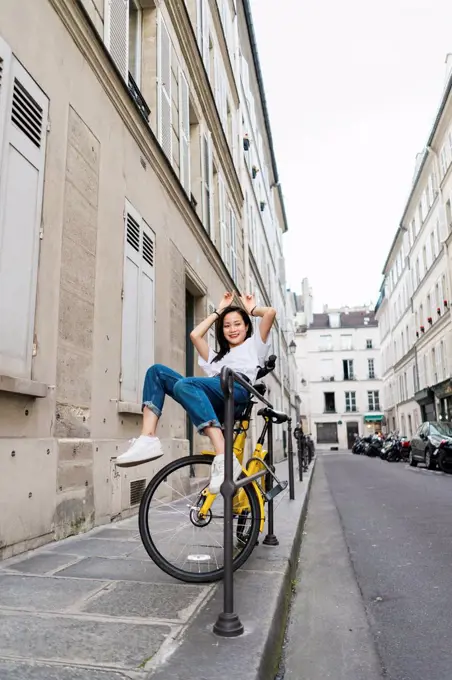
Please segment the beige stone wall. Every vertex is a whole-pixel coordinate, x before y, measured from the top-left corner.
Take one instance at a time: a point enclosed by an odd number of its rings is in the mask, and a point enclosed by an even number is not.
[[[141,414],[118,412],[120,385],[122,290],[124,247],[124,205],[127,198],[156,233],[156,289],[155,360],[185,372],[185,293],[187,272],[195,272],[199,302],[206,290],[214,301],[231,285],[225,269],[170,168],[161,173],[166,163],[151,134],[125,91],[119,96],[110,90],[103,71],[116,78],[101,46],[92,44],[99,67],[96,73],[48,1],[24,0],[21,7],[22,20],[18,23],[16,0],[5,0],[0,6],[0,33],[50,100],[50,131],[48,135],[41,243],[35,328],[37,349],[33,362],[33,378],[48,385],[48,395],[40,400],[0,391],[0,558],[131,512],[128,486],[133,479],[150,478],[159,465],[187,452],[185,437],[185,415],[178,405],[169,403],[160,425],[166,456],[161,460],[124,473],[114,470],[114,459],[129,438],[140,431]]]

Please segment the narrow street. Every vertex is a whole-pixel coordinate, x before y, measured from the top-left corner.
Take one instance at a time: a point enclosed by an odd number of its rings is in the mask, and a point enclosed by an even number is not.
[[[452,661],[450,630],[452,603],[452,478],[420,468],[412,469],[403,464],[390,464],[374,459],[344,453],[319,455],[305,530],[295,595],[287,635],[283,676],[285,680],[319,680],[324,677],[339,680],[375,680],[379,678],[396,680],[450,680]]]

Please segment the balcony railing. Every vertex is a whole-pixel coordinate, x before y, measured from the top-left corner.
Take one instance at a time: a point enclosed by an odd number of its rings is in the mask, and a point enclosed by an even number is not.
[[[128,78],[128,87],[131,94],[141,114],[146,122],[149,122],[149,117],[151,112],[138,86],[129,71]]]

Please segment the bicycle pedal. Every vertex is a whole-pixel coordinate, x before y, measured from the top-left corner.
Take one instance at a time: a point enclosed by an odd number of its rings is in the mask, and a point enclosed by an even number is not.
[[[267,501],[273,500],[274,498],[287,488],[288,484],[288,481],[282,481],[277,484],[265,494]]]

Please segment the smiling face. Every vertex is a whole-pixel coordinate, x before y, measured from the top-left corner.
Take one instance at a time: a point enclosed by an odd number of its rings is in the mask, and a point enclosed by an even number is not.
[[[240,345],[245,341],[248,329],[248,327],[240,313],[235,311],[225,315],[223,322],[223,331],[225,339],[231,348]]]

